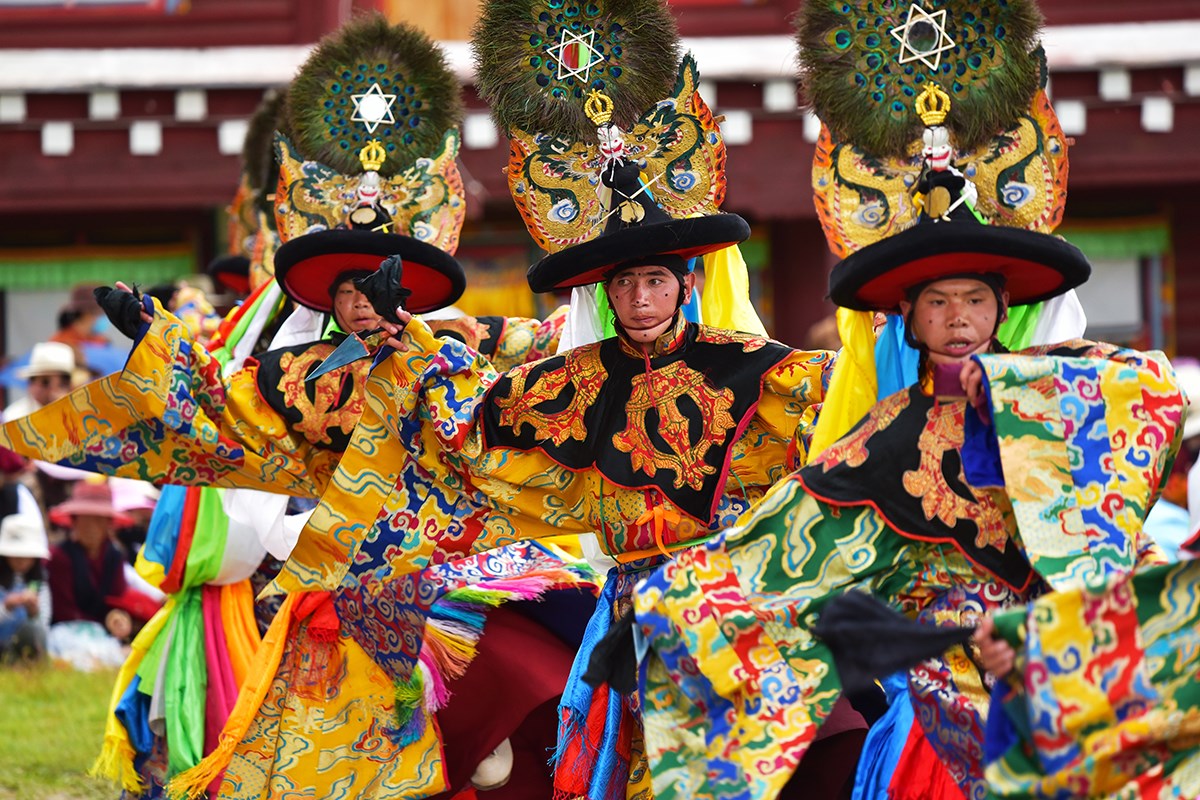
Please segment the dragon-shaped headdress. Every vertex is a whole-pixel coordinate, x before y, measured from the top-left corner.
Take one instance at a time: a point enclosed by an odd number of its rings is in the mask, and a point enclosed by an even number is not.
[[[1041,16],[1033,0],[923,0],[908,3],[849,0],[837,3],[805,3],[797,19],[801,74],[808,99],[822,126],[813,167],[814,201],[831,250],[843,258],[830,277],[830,297],[847,308],[892,310],[907,286],[953,274],[987,272],[1004,274],[1012,305],[1031,303],[1061,294],[1087,280],[1091,268],[1079,250],[1050,234],[1062,219],[1066,193],[1067,143],[1045,93],[1045,56],[1038,40]]]
[[[673,16],[661,0],[488,0],[472,37],[479,91],[510,138],[510,156],[507,173],[512,196],[535,242],[550,255],[529,269],[530,286],[537,293],[598,282],[616,264],[650,256],[672,254],[688,258],[716,250],[746,239],[750,230],[742,218],[717,211],[725,195],[725,149],[716,120],[697,92],[698,71],[690,55],[681,59]]]
[[[404,264],[402,283],[413,292],[406,305],[416,314],[451,304],[465,289],[465,276],[454,256],[465,214],[463,183],[456,164],[461,114],[460,86],[437,46],[422,32],[404,25],[391,25],[379,14],[356,18],[320,42],[289,87],[281,129],[274,138],[279,174],[273,209],[282,245],[275,255],[276,276],[285,292],[299,303],[322,312],[331,309],[330,285],[349,270],[375,270],[386,257],[399,254]]]

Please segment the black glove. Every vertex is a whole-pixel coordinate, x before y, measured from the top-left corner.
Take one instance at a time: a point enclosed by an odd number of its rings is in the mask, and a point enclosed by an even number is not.
[[[404,305],[412,291],[402,286],[403,261],[400,256],[394,255],[387,258],[376,272],[368,276],[354,280],[355,286],[368,298],[376,312],[384,319],[394,324],[401,324],[395,313],[396,308]]]
[[[888,605],[864,592],[851,590],[828,602],[812,631],[831,651],[843,687],[849,693],[868,691],[875,680],[902,669],[906,670],[926,659],[934,657],[956,644],[966,642],[974,632],[974,628],[919,623],[895,611]]]
[[[583,676],[584,683],[596,688],[606,683],[613,689],[622,694],[631,695],[638,689],[638,666],[633,631],[634,613],[631,609],[626,615],[613,622],[608,632],[597,642],[589,660],[588,668]]]
[[[136,339],[142,323],[141,315],[143,307],[135,285],[134,293],[104,286],[95,288],[93,293],[96,300],[116,329],[130,339]]]

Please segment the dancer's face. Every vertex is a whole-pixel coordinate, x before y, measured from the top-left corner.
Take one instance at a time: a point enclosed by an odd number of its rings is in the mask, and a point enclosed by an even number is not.
[[[630,340],[644,346],[652,346],[655,340],[670,327],[681,298],[683,303],[689,302],[694,284],[694,275],[689,274],[682,279],[664,266],[646,265],[622,270],[611,277],[606,285],[609,301],[619,323]]]
[[[369,330],[377,327],[380,318],[365,295],[355,287],[353,281],[347,280],[339,285],[333,299],[333,312],[338,325],[349,334]]]
[[[900,309],[905,318],[911,320],[913,337],[927,349],[930,363],[939,364],[961,363],[975,354],[987,351],[998,324],[1005,318],[1008,296],[1007,292],[1002,293],[1003,303],[999,303],[991,287],[983,281],[969,278],[954,278],[934,282],[925,287],[913,302],[901,302]]]

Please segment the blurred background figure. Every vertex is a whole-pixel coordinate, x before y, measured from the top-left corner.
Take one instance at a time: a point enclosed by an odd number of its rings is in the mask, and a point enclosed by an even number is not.
[[[62,397],[71,390],[76,364],[76,353],[72,346],[62,342],[52,341],[37,344],[33,347],[28,364],[16,370],[17,377],[27,382],[27,395],[6,406],[3,412],[3,421],[9,421],[25,416]]]
[[[107,346],[109,341],[104,334],[110,327],[110,322],[97,305],[93,293],[94,285],[82,284],[73,288],[68,302],[61,307],[58,314],[57,331],[50,337],[50,341],[66,344],[75,349],[78,363],[83,363],[83,345],[88,344],[102,346]]]
[[[67,540],[51,548],[48,570],[53,615],[49,641],[50,655],[65,659],[81,669],[102,665],[119,665],[123,660],[122,645],[157,611],[158,601],[130,587],[125,571],[126,562],[115,541],[115,530],[133,524],[133,518],[114,507],[112,490],[106,480],[90,478],[78,482],[70,499],[51,509],[51,521],[70,530]]]
[[[842,345],[837,328],[836,315],[831,314],[820,319],[809,328],[805,338],[805,348],[819,350],[839,350]]]
[[[250,280],[250,261],[246,256],[238,254],[230,254],[217,257],[208,264],[207,272],[213,282],[214,288],[212,302],[222,316],[245,299],[251,291]]]
[[[65,396],[77,381],[77,354],[74,348],[63,342],[52,341],[36,344],[33,348],[27,365],[16,370],[16,375],[27,382],[27,394],[6,407],[0,418],[6,422],[23,417]],[[33,484],[42,511],[65,501],[70,494],[72,485],[89,474],[84,472],[34,460]]]
[[[1187,418],[1183,430],[1183,443],[1170,472],[1160,498],[1151,510],[1144,524],[1144,529],[1164,550],[1171,560],[1194,557],[1188,548],[1195,545],[1189,541],[1195,539],[1200,518],[1200,497],[1189,498],[1189,473],[1196,472],[1197,457],[1200,452],[1200,362],[1190,358],[1177,358],[1172,362],[1180,384],[1188,398]]]
[[[133,564],[145,541],[148,527],[160,493],[158,489],[148,482],[121,478],[110,478],[109,482],[112,493],[115,510],[128,516],[131,521],[128,525],[116,527],[115,535],[128,563]]]
[[[20,661],[41,660],[47,654],[47,636],[51,610],[51,598],[46,576],[45,560],[49,557],[49,548],[42,519],[38,516],[10,512],[0,520],[0,663],[9,664]]]

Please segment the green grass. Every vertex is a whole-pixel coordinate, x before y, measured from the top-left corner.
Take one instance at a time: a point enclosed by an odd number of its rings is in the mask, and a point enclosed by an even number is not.
[[[65,667],[47,665],[30,668],[0,668],[0,744],[0,800],[111,800],[119,795],[119,789],[106,781],[90,778],[85,774],[100,751],[108,700],[115,678],[115,671],[77,672]]]

